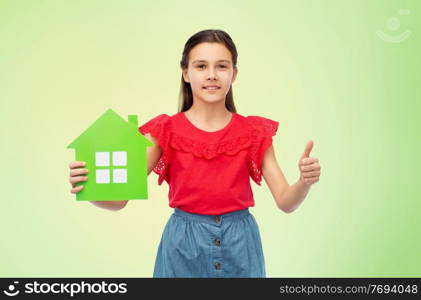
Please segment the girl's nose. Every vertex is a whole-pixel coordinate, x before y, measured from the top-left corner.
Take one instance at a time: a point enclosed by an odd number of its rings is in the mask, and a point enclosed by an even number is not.
[[[208,70],[210,70],[208,76],[207,76],[209,80],[212,79],[216,79],[215,71],[211,68]]]

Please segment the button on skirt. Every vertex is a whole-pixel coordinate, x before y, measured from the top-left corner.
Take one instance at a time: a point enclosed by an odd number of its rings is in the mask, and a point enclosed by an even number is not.
[[[265,265],[261,239],[258,226],[254,217],[250,212],[248,208],[221,215],[206,215],[194,214],[175,208],[164,228],[156,256],[153,277],[265,277]]]

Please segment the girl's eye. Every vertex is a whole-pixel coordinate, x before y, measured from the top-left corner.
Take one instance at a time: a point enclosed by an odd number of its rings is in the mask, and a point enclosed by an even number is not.
[[[197,65],[198,68],[201,68],[206,66],[202,64],[203,65]],[[224,68],[228,67],[225,65],[219,65],[220,67]]]

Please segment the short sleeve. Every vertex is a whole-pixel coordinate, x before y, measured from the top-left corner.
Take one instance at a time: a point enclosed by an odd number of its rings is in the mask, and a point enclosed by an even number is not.
[[[249,125],[250,135],[251,141],[251,145],[249,153],[249,170],[251,178],[259,185],[261,185],[262,173],[262,165],[265,153],[265,152],[272,144],[272,137],[276,135],[277,129],[278,131],[279,122],[264,117],[256,116],[249,116],[247,118]]]
[[[170,137],[169,123],[170,115],[162,114],[155,117],[139,127],[139,132],[143,135],[149,133],[157,140],[162,152],[161,156],[157,164],[152,171],[159,175],[158,181],[158,185],[161,185],[166,176],[169,167],[170,161],[170,155],[168,146]]]

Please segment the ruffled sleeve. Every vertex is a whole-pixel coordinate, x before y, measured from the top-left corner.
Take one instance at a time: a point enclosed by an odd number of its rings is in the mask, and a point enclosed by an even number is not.
[[[162,114],[155,117],[139,127],[139,132],[143,135],[149,133],[157,140],[162,152],[161,156],[157,164],[152,171],[159,175],[158,180],[158,185],[161,185],[166,176],[169,167],[170,159],[169,144],[170,136],[169,123],[170,115]]]
[[[256,116],[248,116],[247,119],[249,125],[249,129],[251,142],[251,146],[249,152],[248,162],[249,172],[252,179],[259,185],[261,185],[262,173],[262,165],[264,156],[266,149],[272,145],[272,137],[276,134],[279,124],[279,122],[264,117]]]

